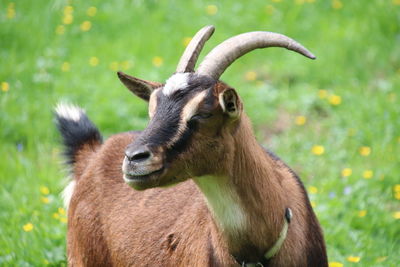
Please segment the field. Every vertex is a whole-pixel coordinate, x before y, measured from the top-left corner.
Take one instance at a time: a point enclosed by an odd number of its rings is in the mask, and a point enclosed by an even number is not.
[[[234,63],[221,78],[238,90],[255,127],[258,140],[277,154],[296,170],[305,184],[315,210],[324,230],[331,266],[399,266],[400,254],[400,0],[347,1],[341,0],[287,0],[261,1],[185,1],[129,0],[111,1],[11,1],[0,0],[0,155],[0,266],[66,266],[65,247],[66,217],[60,194],[66,183],[67,172],[62,164],[60,138],[53,124],[53,107],[60,101],[71,102],[83,107],[105,137],[123,131],[143,129],[148,121],[146,104],[125,89],[116,76],[116,71],[121,70],[143,79],[164,81],[172,74],[188,40],[202,26],[213,23],[217,31],[207,44],[200,60],[210,49],[230,36],[247,31],[264,30],[282,33],[296,39],[312,51],[318,59],[313,61],[286,50],[274,48],[255,51]]]

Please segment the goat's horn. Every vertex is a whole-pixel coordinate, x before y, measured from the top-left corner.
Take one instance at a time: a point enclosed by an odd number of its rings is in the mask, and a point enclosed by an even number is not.
[[[176,72],[193,72],[196,63],[199,55],[205,43],[211,36],[214,33],[215,27],[210,25],[204,27],[197,32],[188,45],[185,50],[179,62],[177,67]]]
[[[281,34],[260,31],[256,32],[250,32],[241,34],[228,39],[223,42],[213,49],[205,58],[198,68],[197,73],[210,76],[218,80],[219,78],[227,68],[231,64],[237,59],[249,52],[257,48],[276,47],[283,47],[301,54],[311,59],[315,59],[315,56],[303,46],[292,39]]]

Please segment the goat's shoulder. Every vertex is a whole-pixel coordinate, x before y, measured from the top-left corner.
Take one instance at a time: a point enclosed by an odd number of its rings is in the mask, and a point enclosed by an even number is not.
[[[274,168],[277,175],[280,176],[279,179],[282,183],[290,183],[289,187],[296,187],[300,194],[306,194],[306,192],[303,184],[299,177],[294,170],[289,167],[283,160],[267,148],[263,147],[264,150],[267,156],[272,159],[275,168]]]
[[[315,214],[313,210],[304,185],[297,174],[282,160],[272,152],[264,148],[265,152],[273,161],[276,167],[275,172],[279,178],[282,186],[287,193],[287,197],[288,205],[291,209],[293,213],[293,218],[289,229],[288,240],[292,241],[283,243],[283,250],[290,251],[289,255],[278,255],[275,260],[285,262],[285,266],[296,266],[300,263],[296,259],[302,259],[305,261],[304,265],[313,266],[327,266],[326,249],[323,240],[322,230],[319,225]],[[298,249],[297,250],[299,255],[295,255],[292,251],[303,246],[303,250]],[[306,239],[310,241],[306,244],[301,241]],[[304,255],[301,255],[300,251],[303,251]]]

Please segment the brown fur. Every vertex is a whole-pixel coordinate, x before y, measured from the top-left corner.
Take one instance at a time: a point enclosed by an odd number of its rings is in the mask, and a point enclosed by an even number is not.
[[[187,151],[178,156],[171,172],[186,170],[186,166],[192,166],[190,172],[194,175],[211,172],[227,178],[220,182],[233,188],[239,197],[240,205],[245,208],[247,224],[244,230],[238,233],[222,232],[208,206],[204,197],[192,179],[187,180],[172,187],[162,188],[153,188],[142,191],[135,191],[123,182],[121,167],[126,147],[137,138],[138,133],[124,133],[112,136],[102,145],[95,148],[84,146],[79,153],[86,157],[77,157],[75,178],[77,182],[70,204],[68,214],[68,261],[71,266],[237,266],[234,256],[255,262],[275,243],[283,226],[285,209],[289,206],[293,213],[293,219],[289,226],[287,237],[278,253],[269,262],[269,266],[327,266],[326,252],[321,230],[304,189],[293,173],[283,162],[270,156],[257,142],[252,131],[251,123],[244,113],[238,120],[226,122],[227,118],[215,116],[209,125],[198,131],[192,139],[201,141],[191,143]],[[214,90],[216,96],[229,87],[219,82]],[[204,150],[204,145],[209,148],[207,157],[188,157]],[[242,109],[241,102],[237,104]]]

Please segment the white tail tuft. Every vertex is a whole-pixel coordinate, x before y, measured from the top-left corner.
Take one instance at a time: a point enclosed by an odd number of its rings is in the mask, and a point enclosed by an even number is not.
[[[85,111],[79,107],[71,104],[62,103],[58,103],[55,109],[56,114],[60,117],[68,120],[79,121],[81,118],[85,113]]]

